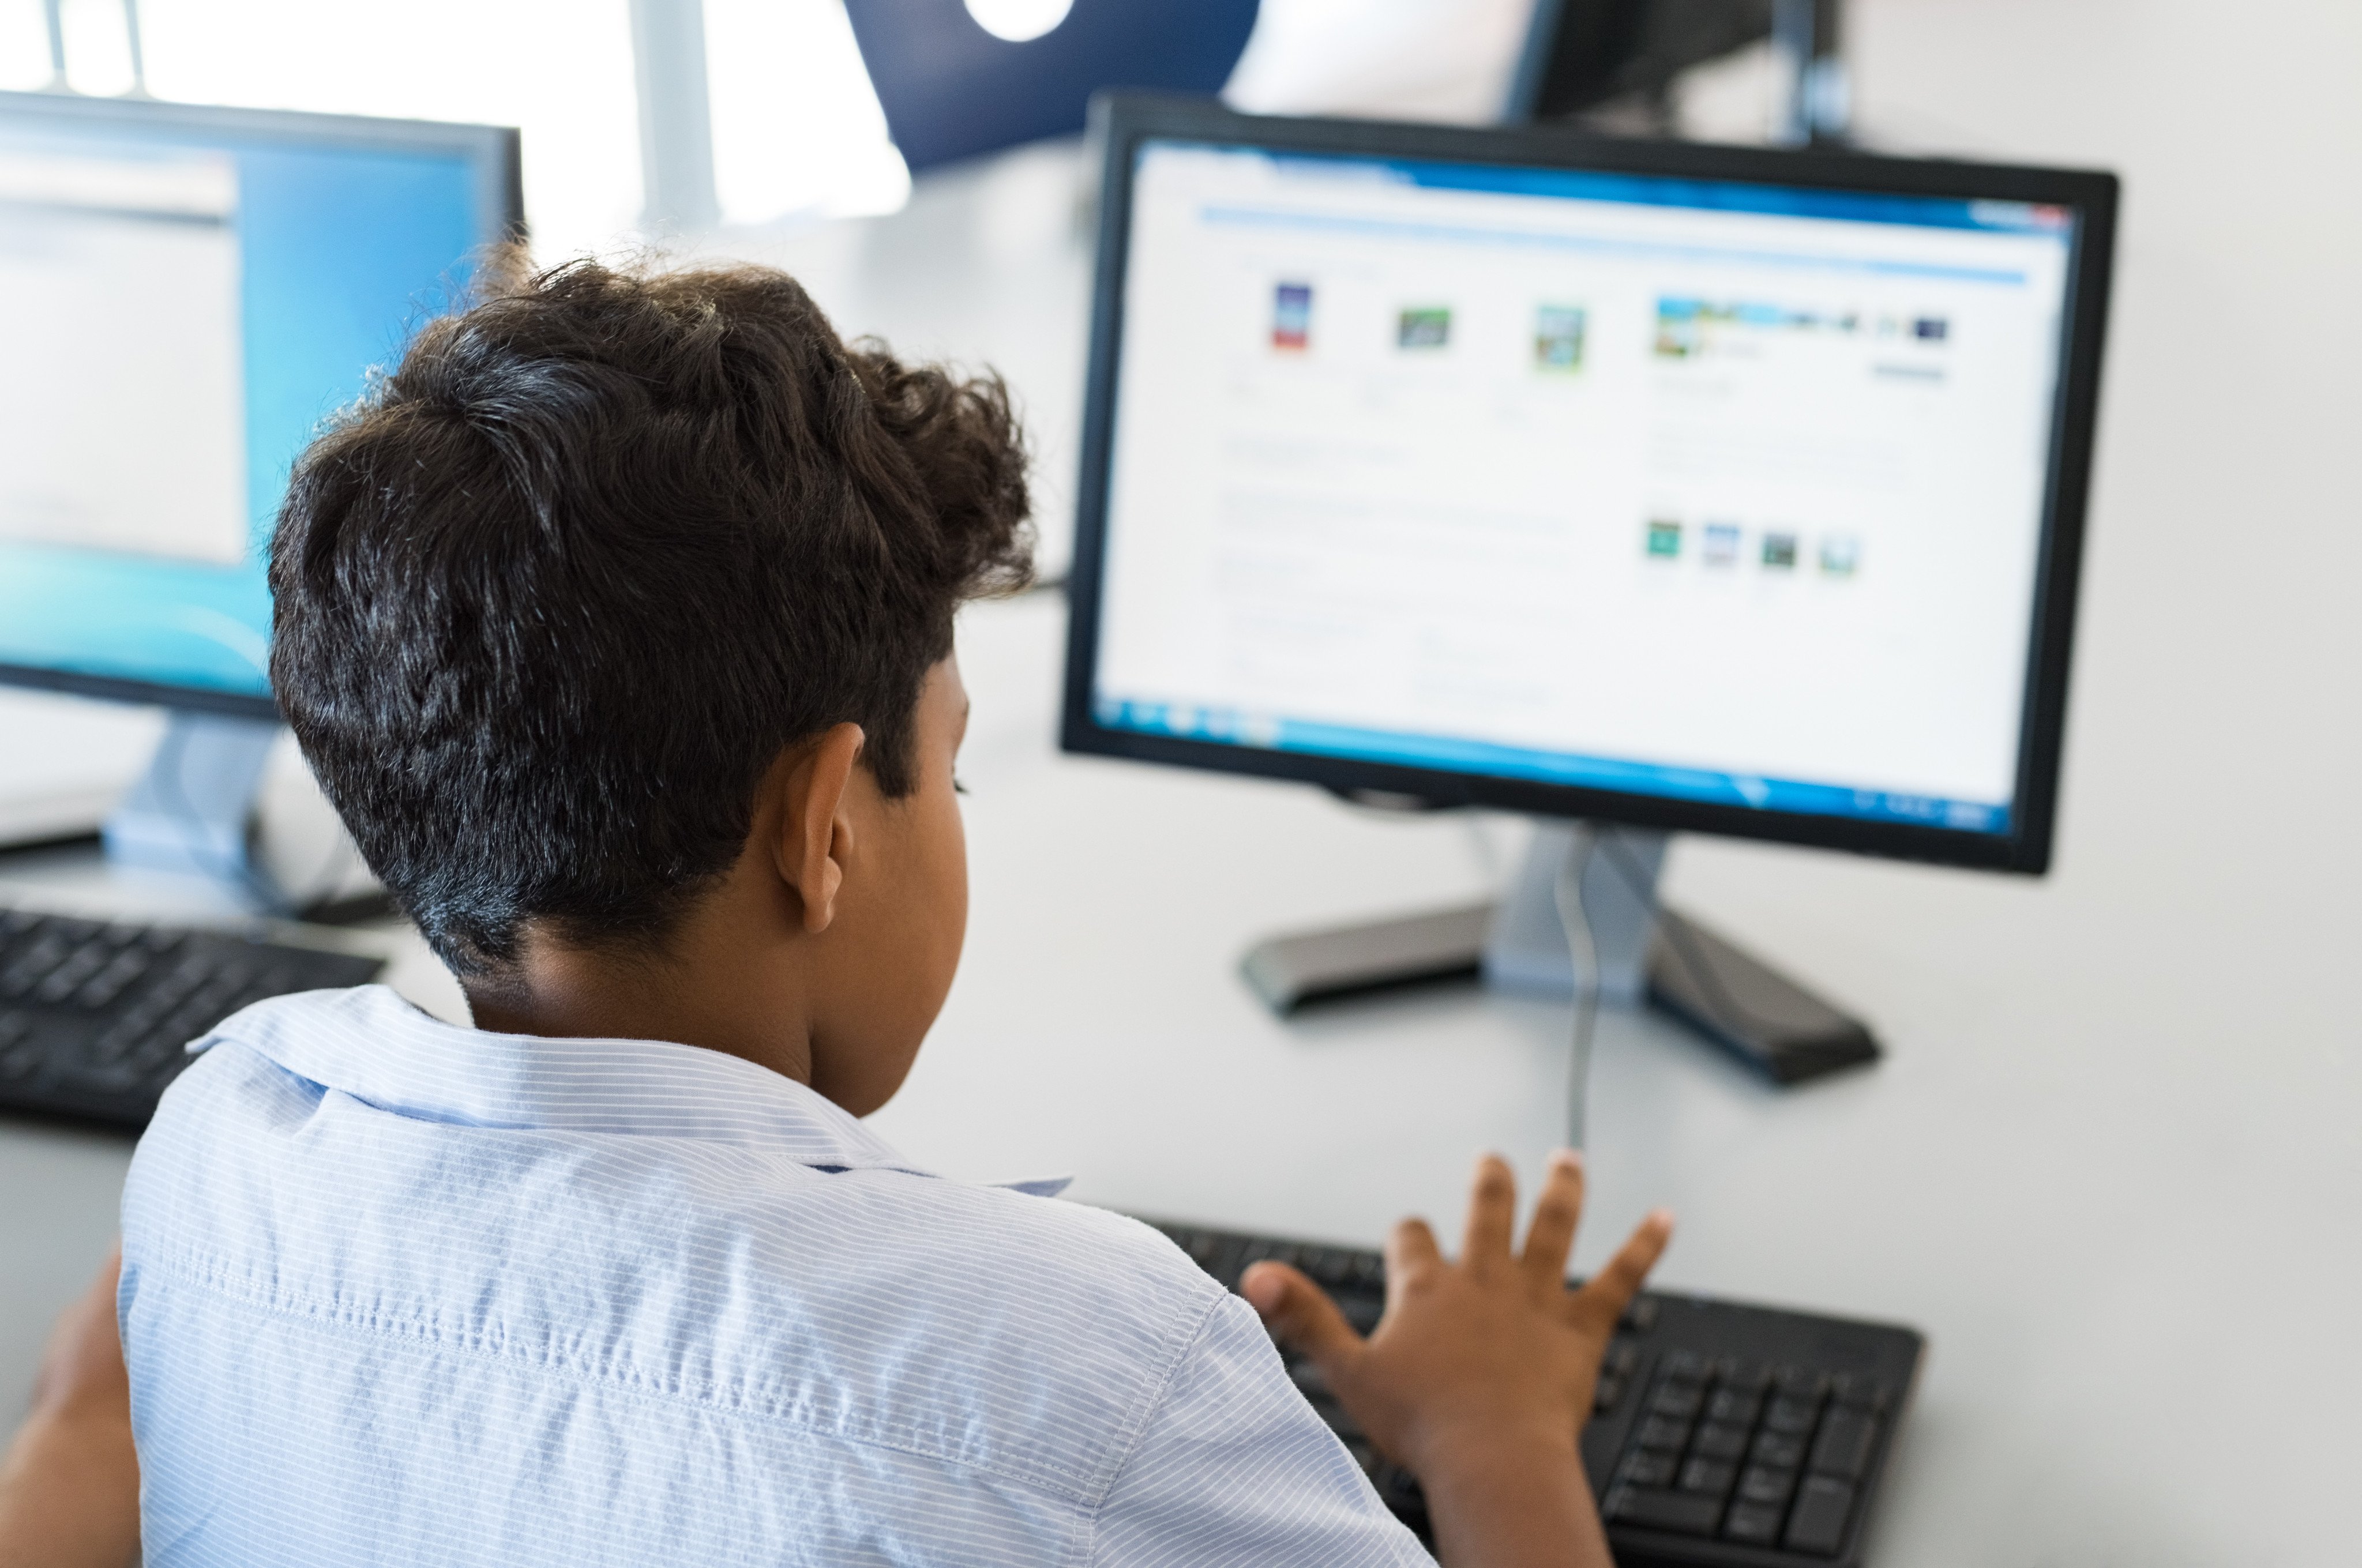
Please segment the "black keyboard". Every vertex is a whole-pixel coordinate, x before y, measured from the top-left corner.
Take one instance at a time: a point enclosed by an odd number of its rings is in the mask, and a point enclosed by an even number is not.
[[[82,919],[0,908],[0,1109],[138,1131],[147,1124],[165,1087],[188,1063],[184,1045],[246,1004],[278,993],[366,984],[384,966],[380,959],[276,943],[228,933]]]
[[[1924,1338],[1909,1329],[1654,1291],[1633,1302],[1605,1355],[1593,1412],[1580,1448],[1619,1565],[1708,1565],[1712,1568],[1823,1568],[1858,1563],[1867,1518],[1924,1353]],[[1374,1329],[1383,1310],[1383,1263],[1379,1253],[1150,1220],[1224,1286],[1233,1288],[1247,1264],[1267,1258],[1293,1264],[1321,1283],[1361,1332]],[[1431,1545],[1426,1505],[1415,1477],[1380,1454],[1333,1397],[1309,1361],[1287,1355],[1288,1371],[1315,1409],[1337,1432],[1391,1509]]]

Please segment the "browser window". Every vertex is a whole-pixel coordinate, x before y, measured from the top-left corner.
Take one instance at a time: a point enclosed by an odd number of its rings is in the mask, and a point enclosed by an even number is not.
[[[9,432],[0,476],[0,541],[125,552],[228,567],[245,558],[248,536],[236,161],[225,154],[197,150],[141,155],[74,154],[0,145],[0,295],[14,303],[0,317],[0,354],[22,373],[0,379],[0,428]]]
[[[2060,210],[1996,203],[1152,142],[1138,156],[1116,397],[1095,717],[1108,726],[1512,777],[2001,833],[2010,826],[2073,228]]]

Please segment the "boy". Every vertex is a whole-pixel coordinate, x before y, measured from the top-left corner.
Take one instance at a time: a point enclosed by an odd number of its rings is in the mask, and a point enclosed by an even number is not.
[[[377,987],[261,1003],[216,1029],[143,1139],[126,1195],[122,1309],[151,1563],[1407,1562],[1423,1556],[1288,1382],[1258,1319],[1146,1227],[1087,1208],[930,1176],[860,1125],[901,1083],[954,977],[966,894],[954,762],[967,712],[951,643],[956,604],[1028,574],[1021,450],[1004,391],[843,344],[792,281],[755,269],[633,277],[582,262],[525,282],[425,330],[382,388],[301,460],[272,544],[273,685],[309,760],[376,871],[465,985],[476,1028],[436,1023]],[[1450,1563],[1606,1562],[1574,1442],[1607,1332],[1666,1239],[1658,1215],[1582,1293],[1564,1289],[1581,1169],[1562,1156],[1518,1258],[1508,1169],[1485,1164],[1456,1264],[1413,1221],[1390,1240],[1388,1317],[1364,1342],[1304,1275],[1266,1264],[1243,1286],[1272,1331],[1306,1348],[1376,1441],[1422,1477]]]

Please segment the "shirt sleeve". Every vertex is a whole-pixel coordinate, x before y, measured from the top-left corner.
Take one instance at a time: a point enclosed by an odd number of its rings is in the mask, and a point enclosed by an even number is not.
[[[1089,1562],[1096,1568],[1190,1568],[1197,1564],[1412,1565],[1434,1568],[1416,1537],[1387,1510],[1356,1463],[1291,1383],[1267,1334],[1247,1303],[1228,1295],[1207,1315],[1099,1509]]]

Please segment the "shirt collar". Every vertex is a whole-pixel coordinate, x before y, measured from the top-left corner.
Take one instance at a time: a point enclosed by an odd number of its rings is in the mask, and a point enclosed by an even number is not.
[[[227,1019],[192,1049],[229,1042],[249,1048],[291,1073],[395,1115],[459,1125],[701,1140],[760,1147],[810,1166],[832,1170],[884,1169],[929,1176],[845,1111],[807,1086],[748,1061],[708,1049],[655,1040],[561,1039],[493,1032],[440,1022],[381,984],[346,990],[297,993],[257,1002]],[[1049,1183],[1009,1184],[1038,1193]]]

